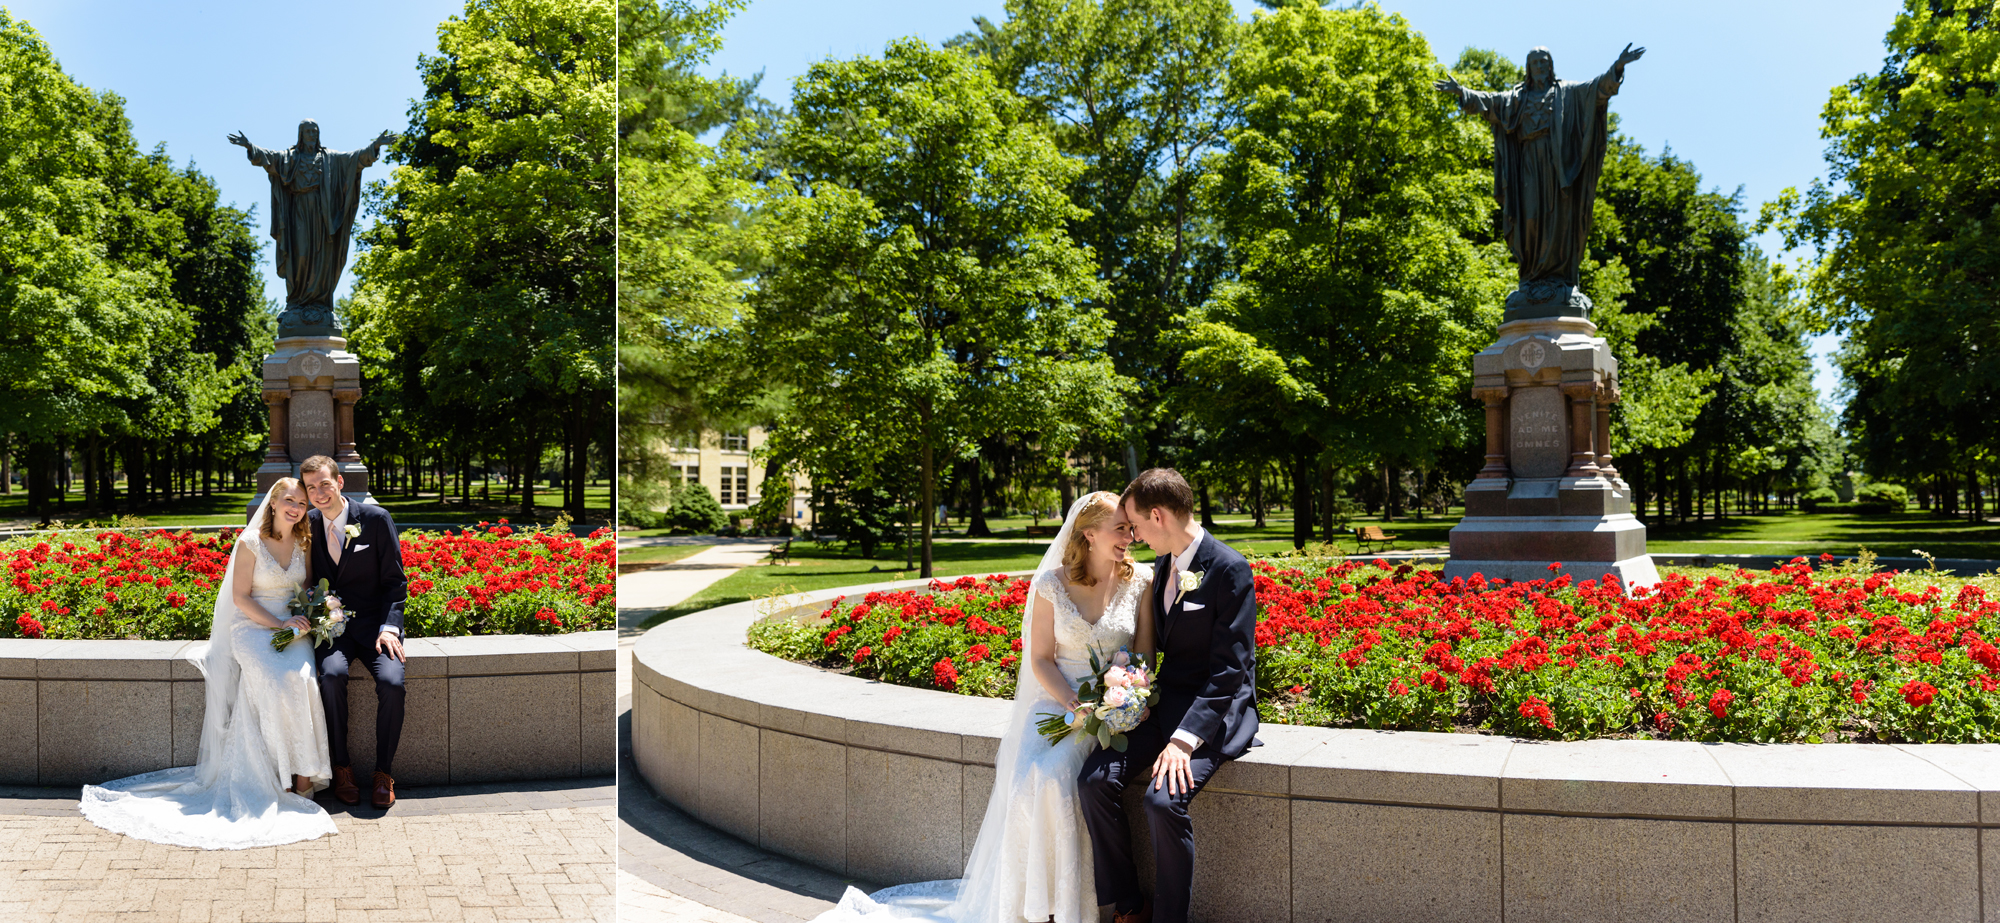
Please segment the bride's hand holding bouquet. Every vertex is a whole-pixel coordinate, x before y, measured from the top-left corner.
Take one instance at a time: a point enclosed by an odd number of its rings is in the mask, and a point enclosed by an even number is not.
[[[277,651],[282,651],[293,642],[309,634],[313,636],[315,645],[329,644],[346,630],[348,616],[340,599],[329,591],[329,581],[323,577],[315,587],[299,589],[287,605],[292,617],[282,626],[274,630],[272,645]]]
[[[1124,649],[1113,654],[1107,666],[1094,651],[1090,654],[1095,681],[1085,680],[1077,691],[1077,702],[1064,715],[1047,715],[1036,726],[1053,747],[1074,732],[1094,737],[1101,746],[1124,752],[1127,746],[1126,733],[1138,727],[1159,699],[1150,670]]]

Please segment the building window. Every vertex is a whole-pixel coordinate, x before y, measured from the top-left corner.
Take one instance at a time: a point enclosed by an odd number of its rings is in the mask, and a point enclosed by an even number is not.
[[[676,451],[699,451],[699,438],[697,433],[676,433],[669,438],[670,448]]]
[[[723,432],[722,437],[722,450],[727,451],[748,451],[748,432]]]
[[[747,505],[749,501],[749,467],[723,467],[722,472],[722,502],[733,505]]]
[[[672,466],[675,477],[688,484],[699,485],[700,481],[698,464],[691,464],[681,465],[677,464]]]

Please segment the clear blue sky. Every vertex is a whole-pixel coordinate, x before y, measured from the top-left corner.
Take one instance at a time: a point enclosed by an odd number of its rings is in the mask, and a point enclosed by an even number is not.
[[[258,239],[266,245],[263,260],[266,298],[284,299],[284,282],[275,275],[268,234],[269,188],[264,170],[248,163],[243,150],[226,142],[228,133],[239,130],[260,147],[285,147],[295,143],[300,119],[318,120],[324,145],[341,151],[365,146],[380,130],[404,131],[411,100],[423,95],[415,64],[420,53],[435,53],[437,24],[463,10],[464,0],[350,0],[344,3],[255,3],[242,0],[161,3],[156,0],[0,0],[0,5],[36,28],[72,79],[97,91],[111,90],[124,97],[137,142],[146,151],[161,142],[179,167],[191,161],[218,183],[223,201],[255,211]],[[380,162],[363,173],[365,181],[387,177],[390,165]],[[352,273],[344,277],[339,294],[346,295]]]
[[[1384,0],[1426,36],[1438,56],[1449,64],[1468,44],[1496,49],[1518,62],[1537,44],[1551,48],[1560,77],[1583,80],[1603,71],[1628,41],[1648,49],[1645,59],[1631,66],[1624,89],[1612,104],[1625,132],[1655,153],[1667,146],[1696,165],[1708,186],[1742,193],[1747,217],[1786,186],[1802,186],[1825,173],[1819,115],[1833,86],[1882,66],[1884,37],[1900,4],[1891,0],[1685,0],[1681,2],[1538,5],[1465,0]],[[889,39],[912,35],[937,43],[968,29],[977,14],[1003,21],[1005,3],[994,0],[755,0],[729,24],[711,70],[743,75],[764,71],[763,95],[781,101],[789,99],[792,80],[818,59],[878,53]],[[1838,377],[1823,358],[1836,344],[1829,338],[1815,343],[1820,394],[1830,400]],[[1247,0],[1233,0],[1245,20],[1259,7]],[[1770,254],[1780,245],[1773,235],[1759,241]]]

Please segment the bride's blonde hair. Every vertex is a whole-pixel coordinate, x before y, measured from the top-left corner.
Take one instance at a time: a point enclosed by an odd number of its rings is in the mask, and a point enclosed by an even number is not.
[[[278,531],[278,522],[276,516],[276,505],[279,499],[294,488],[303,489],[300,480],[290,477],[283,477],[275,481],[267,493],[263,521],[258,524],[258,532],[273,540],[281,540],[286,537]],[[293,539],[299,549],[310,551],[312,529],[308,526],[309,518],[303,517],[293,529]]]
[[[1094,586],[1097,582],[1086,572],[1090,549],[1085,530],[1097,528],[1115,517],[1120,497],[1116,493],[1098,491],[1086,495],[1075,501],[1082,506],[1078,511],[1062,559],[1063,568],[1070,583],[1083,586]],[[1135,564],[1128,551],[1117,564],[1116,573],[1120,582],[1131,578]]]

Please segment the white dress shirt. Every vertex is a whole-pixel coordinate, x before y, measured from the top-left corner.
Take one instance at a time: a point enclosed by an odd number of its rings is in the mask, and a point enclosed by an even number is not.
[[[1172,593],[1168,603],[1169,609],[1178,602],[1183,594],[1179,587],[1179,577],[1192,564],[1192,560],[1201,544],[1206,538],[1205,530],[1197,525],[1192,539],[1182,551],[1173,555],[1170,560],[1169,571],[1170,586]],[[1199,748],[1203,742],[1201,738],[1184,729],[1177,728],[1171,737],[1188,744],[1190,751]]]

